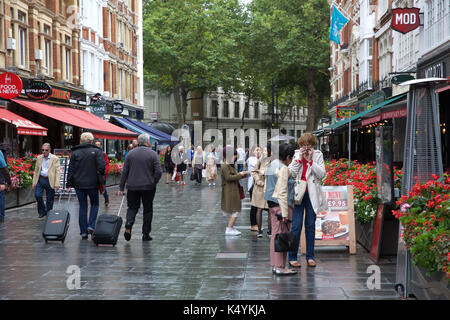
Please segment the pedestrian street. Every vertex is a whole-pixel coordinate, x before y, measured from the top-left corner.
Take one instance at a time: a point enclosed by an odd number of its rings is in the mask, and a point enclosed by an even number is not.
[[[186,186],[165,183],[164,178],[159,182],[154,202],[154,211],[151,234],[153,241],[143,242],[141,234],[142,222],[142,207],[138,214],[133,229],[131,241],[127,242],[123,237],[124,223],[116,246],[95,246],[91,239],[82,240],[79,234],[78,219],[78,203],[75,196],[70,201],[71,222],[65,242],[50,242],[46,244],[42,236],[43,221],[37,218],[36,203],[6,211],[5,221],[0,227],[0,299],[13,300],[19,299],[42,300],[142,300],[146,299],[159,300],[289,300],[294,299],[305,300],[378,299],[399,300],[394,288],[396,259],[383,257],[378,265],[380,269],[380,289],[368,288],[369,278],[373,274],[367,270],[373,263],[366,251],[358,244],[356,255],[350,255],[345,247],[316,248],[316,268],[307,267],[304,255],[299,260],[302,265],[297,275],[289,276],[277,276],[272,274],[269,258],[269,238],[266,233],[267,223],[267,213],[263,212],[264,238],[257,238],[256,233],[250,231],[249,215],[250,205],[248,195],[243,201],[243,211],[236,223],[236,228],[243,233],[239,236],[225,236],[226,219],[221,212],[220,177],[215,187],[209,187],[204,181],[200,186],[189,180]],[[116,193],[119,187],[109,187],[110,205],[106,209],[101,195],[99,213],[117,214],[121,199]],[[126,219],[126,200],[120,216]],[[67,199],[62,199],[60,206],[67,207]],[[55,208],[59,205],[56,199]]]

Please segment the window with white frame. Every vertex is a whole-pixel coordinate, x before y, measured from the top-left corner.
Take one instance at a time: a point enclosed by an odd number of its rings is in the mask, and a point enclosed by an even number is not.
[[[47,39],[44,39],[44,58],[45,74],[49,75],[51,70],[51,40]]]
[[[71,50],[68,48],[66,48],[65,51],[65,80],[70,81],[71,79]]]
[[[27,48],[26,33],[26,29],[19,27],[18,30],[18,63],[20,67],[26,67],[26,52]]]

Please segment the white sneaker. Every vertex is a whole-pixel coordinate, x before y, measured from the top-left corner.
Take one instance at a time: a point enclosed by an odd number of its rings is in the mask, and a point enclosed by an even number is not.
[[[227,228],[225,234],[225,235],[236,236],[241,234],[241,232],[233,228]]]
[[[208,183],[208,186],[211,186],[211,183]]]
[[[214,186],[217,184],[213,183],[213,187]]]

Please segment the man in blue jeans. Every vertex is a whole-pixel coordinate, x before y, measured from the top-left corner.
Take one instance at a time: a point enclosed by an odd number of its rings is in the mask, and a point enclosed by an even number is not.
[[[5,158],[2,151],[0,151],[0,223],[4,222],[5,214],[5,193],[4,193],[7,188],[7,184],[11,185],[11,180],[7,164],[6,163]]]
[[[93,144],[94,136],[89,132],[84,132],[80,138],[80,145],[73,147],[68,170],[67,187],[74,187],[79,201],[79,220],[80,232],[82,239],[87,239],[89,234],[93,234],[95,229],[97,216],[99,208],[99,178],[105,175],[105,160],[102,150]],[[87,211],[88,207],[88,196],[90,200],[91,208],[88,221]]]
[[[49,143],[44,143],[41,148],[42,154],[37,157],[33,179],[32,187],[35,192],[35,197],[37,201],[39,218],[41,219],[45,217],[49,211],[53,209],[53,206],[55,191],[60,188],[60,162],[58,157],[50,153],[51,147]],[[46,193],[46,203],[44,203],[43,197],[44,189]]]

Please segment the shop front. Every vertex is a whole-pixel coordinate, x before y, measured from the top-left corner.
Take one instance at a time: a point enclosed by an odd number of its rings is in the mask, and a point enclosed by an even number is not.
[[[419,60],[417,65],[418,77],[419,79],[428,78],[446,78],[448,82],[442,82],[436,86],[436,92],[438,97],[439,109],[439,115],[441,136],[442,152],[442,156],[444,171],[450,171],[450,139],[448,131],[448,128],[450,124],[450,76],[449,72],[450,60],[450,42],[447,45],[425,58]]]

